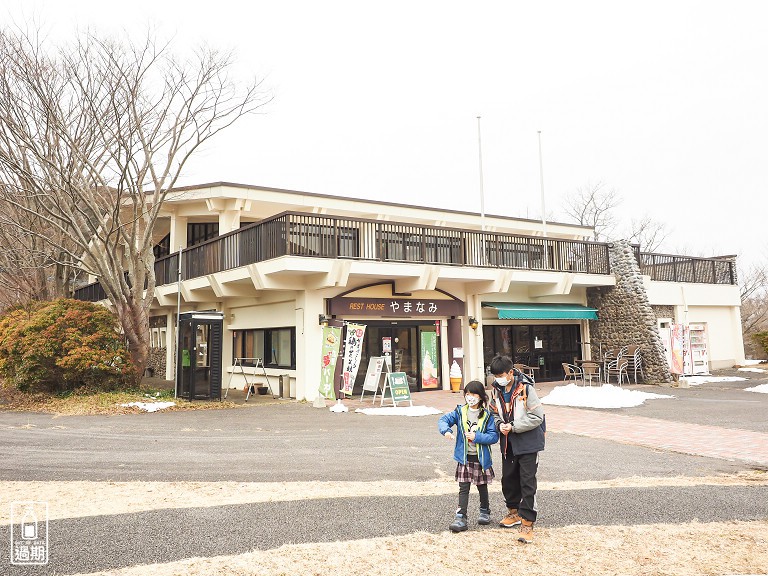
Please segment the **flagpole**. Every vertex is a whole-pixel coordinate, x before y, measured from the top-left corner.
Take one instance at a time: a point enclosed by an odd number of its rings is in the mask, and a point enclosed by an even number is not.
[[[481,265],[487,263],[486,244],[485,232],[486,228],[485,221],[484,195],[483,172],[482,152],[481,133],[481,116],[477,116],[478,147],[479,161],[479,182],[480,204],[482,251],[482,255],[480,261]]]
[[[539,162],[540,174],[540,183],[541,205],[541,213],[543,236],[547,237],[547,226],[545,206],[544,182],[542,153],[541,132],[539,129],[538,134]]]
[[[181,284],[182,262],[182,248],[180,245],[178,255],[177,287],[177,310],[175,331],[176,333],[176,348],[174,368],[175,399],[177,399],[179,391],[178,372],[178,359],[180,351],[179,347],[180,345],[179,322],[181,298]]]

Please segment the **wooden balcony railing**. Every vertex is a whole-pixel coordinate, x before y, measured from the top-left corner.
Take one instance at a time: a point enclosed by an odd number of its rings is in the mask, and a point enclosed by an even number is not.
[[[676,282],[718,284],[737,284],[737,272],[734,258],[704,258],[639,252],[639,261],[641,273],[650,276],[652,280]]]
[[[484,232],[441,227],[286,212],[183,250],[181,276],[183,280],[211,274],[286,255],[464,266],[607,274],[611,273],[607,243],[575,241],[519,235]],[[155,261],[156,284],[161,285],[175,283],[178,275],[178,252]],[[77,291],[75,298],[90,299],[98,295],[91,284]],[[676,281],[707,281],[702,269],[694,267],[696,280],[680,279]],[[713,283],[723,283],[724,277],[718,263],[717,273],[711,276]],[[682,273],[685,265],[681,264],[679,278],[689,277]],[[637,249],[642,269],[645,259]],[[660,269],[651,267],[653,273]]]

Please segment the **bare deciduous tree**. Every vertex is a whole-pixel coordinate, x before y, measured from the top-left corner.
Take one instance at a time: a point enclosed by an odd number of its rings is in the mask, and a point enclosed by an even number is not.
[[[746,270],[740,271],[739,278],[741,301],[741,312],[742,330],[746,352],[756,354],[761,352],[752,337],[757,332],[768,330],[768,267],[763,264],[755,264]]]
[[[591,183],[577,189],[575,193],[566,196],[564,210],[566,214],[575,220],[578,224],[591,227],[594,231],[594,240],[599,241],[611,238],[616,227],[617,221],[614,210],[618,207],[621,202],[620,194],[613,188],[607,188],[603,182]]]
[[[630,230],[627,238],[631,243],[640,245],[643,252],[654,252],[658,251],[668,236],[669,232],[665,223],[654,220],[649,215],[645,215],[638,219],[632,219],[630,222]]]
[[[20,235],[38,240],[59,266],[74,265],[96,276],[117,313],[141,375],[149,354],[148,317],[155,289],[153,228],[169,189],[174,186],[193,153],[216,134],[270,101],[257,82],[241,87],[229,77],[233,64],[232,55],[201,47],[190,60],[176,57],[168,44],[159,44],[151,33],[141,42],[104,39],[91,32],[82,33],[74,44],[49,51],[35,34],[0,29],[0,205],[4,226],[14,227]],[[17,214],[37,217],[35,223]]]

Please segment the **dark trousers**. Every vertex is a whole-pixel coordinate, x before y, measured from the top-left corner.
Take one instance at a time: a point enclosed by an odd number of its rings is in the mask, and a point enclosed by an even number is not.
[[[502,458],[502,490],[507,507],[511,509],[517,509],[520,516],[528,521],[535,522],[537,515],[537,504],[536,500],[537,482],[536,476],[538,464],[538,453],[534,453],[516,456],[508,453]]]
[[[471,484],[470,482],[459,482],[459,508],[457,511],[458,514],[466,515],[469,499],[469,495]],[[489,511],[489,501],[488,484],[481,484],[476,486],[480,497],[480,509],[482,510]]]

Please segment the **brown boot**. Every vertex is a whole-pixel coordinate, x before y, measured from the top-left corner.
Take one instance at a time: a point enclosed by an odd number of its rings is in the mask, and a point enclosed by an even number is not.
[[[533,542],[533,525],[534,523],[530,521],[523,518],[521,521],[521,525],[519,530],[519,534],[517,540],[523,543],[529,544]]]
[[[500,526],[507,528],[511,528],[517,526],[521,524],[521,518],[518,514],[518,509],[508,508],[508,513],[499,523]]]

